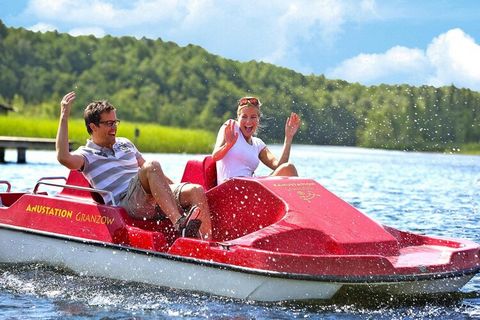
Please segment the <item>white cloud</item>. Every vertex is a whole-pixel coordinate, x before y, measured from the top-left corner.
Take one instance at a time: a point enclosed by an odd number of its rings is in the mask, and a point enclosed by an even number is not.
[[[359,82],[364,84],[395,83],[425,84],[440,86],[453,84],[459,87],[467,87],[476,90],[480,90],[480,47],[473,38],[466,34],[460,29],[453,29],[433,39],[426,50],[415,49],[397,46],[379,54],[362,54],[344,61],[332,70],[327,71],[326,76],[334,78],[338,78],[353,82]]]
[[[298,70],[308,71],[306,66],[299,61],[299,49],[297,46],[297,41],[303,41],[307,43],[320,42],[324,48],[333,46],[337,38],[343,31],[343,26],[349,21],[366,20],[376,18],[375,0],[354,1],[320,0],[315,1],[305,0],[296,0],[282,3],[286,6],[282,7],[276,2],[272,2],[280,7],[279,17],[272,17],[272,23],[271,28],[275,30],[275,34],[272,38],[269,48],[270,53],[260,59],[273,63],[292,67]]]
[[[50,22],[62,27],[63,31],[89,28],[100,28],[110,34],[155,38],[160,37],[167,40],[172,40],[182,45],[193,43],[201,46],[212,52],[223,56],[241,60],[257,59],[305,71],[310,69],[300,61],[298,46],[300,42],[317,44],[322,43],[326,46],[332,46],[348,21],[368,20],[377,17],[375,0],[292,0],[288,1],[248,0],[237,1],[233,0],[123,0],[119,1],[107,0],[30,0],[25,12],[43,21]]]
[[[88,35],[92,35],[98,38],[104,37],[106,33],[105,32],[102,28],[95,27],[87,28],[77,28],[71,29],[68,33],[73,36]]]
[[[54,26],[46,23],[38,23],[26,29],[36,32],[40,32],[44,33],[45,32],[57,30],[58,29]]]
[[[297,0],[288,3],[284,8],[281,8],[279,17],[271,20],[271,28],[276,31],[274,36],[271,40],[272,44],[270,53],[262,58],[263,60],[278,64],[285,64],[285,60],[297,57],[295,43],[298,38],[311,39],[318,36],[326,43],[330,43],[335,36],[339,32],[340,27],[343,23],[345,14],[342,2],[331,0],[322,0],[314,2],[306,0]]]
[[[48,19],[76,24],[83,27],[96,26],[100,26],[114,28],[123,28],[141,25],[145,23],[160,23],[166,21],[175,21],[185,15],[189,6],[202,0],[193,0],[182,2],[175,0],[142,0],[132,1],[90,0],[81,1],[73,0],[30,0],[26,11],[30,14],[44,19]]]
[[[457,28],[449,31],[435,38],[428,47],[426,53],[429,60],[436,70],[432,76],[431,74],[430,83],[436,85],[445,85],[453,83],[458,86],[463,86],[473,88],[480,91],[480,45],[476,43],[474,39]]]
[[[393,75],[405,77],[417,78],[416,82],[420,83],[425,80],[423,76],[429,68],[429,62],[423,51],[419,49],[412,49],[400,46],[396,46],[381,54],[361,54],[353,58],[344,61],[332,70],[327,71],[327,77],[338,78],[353,82],[370,83],[377,83],[389,78]],[[416,79],[409,79],[411,81]]]

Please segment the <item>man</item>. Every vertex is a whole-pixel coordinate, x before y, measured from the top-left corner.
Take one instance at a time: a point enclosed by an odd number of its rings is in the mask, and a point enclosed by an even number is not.
[[[61,111],[56,141],[57,160],[71,170],[80,170],[94,188],[106,190],[112,192],[114,200],[126,209],[130,216],[137,218],[158,218],[157,205],[174,225],[179,232],[187,230],[195,233],[200,221],[199,232],[202,239],[211,240],[211,224],[208,203],[203,188],[194,184],[174,184],[164,173],[158,161],[145,161],[141,154],[131,142],[125,138],[116,137],[117,127],[120,121],[116,118],[116,108],[106,101],[95,101],[86,106],[84,113],[85,124],[90,137],[86,145],[73,152],[69,152],[68,135],[68,120],[72,105],[77,95],[72,91],[64,96],[61,102]],[[106,205],[112,203],[111,196],[103,196]],[[180,214],[187,207],[192,207],[187,215]]]

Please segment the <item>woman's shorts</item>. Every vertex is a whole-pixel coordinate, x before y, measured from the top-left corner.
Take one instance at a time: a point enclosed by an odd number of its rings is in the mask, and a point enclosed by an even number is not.
[[[156,203],[152,195],[146,192],[140,182],[138,174],[131,179],[126,194],[120,201],[120,206],[124,207],[130,216],[134,218],[147,219],[156,219],[165,218],[165,215]],[[171,184],[170,187],[176,202],[180,208],[180,194],[183,187],[188,183],[180,183],[178,184]]]

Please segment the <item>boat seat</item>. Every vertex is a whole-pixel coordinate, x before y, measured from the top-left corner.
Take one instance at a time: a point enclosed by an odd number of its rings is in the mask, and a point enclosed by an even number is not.
[[[207,191],[211,189],[217,185],[217,177],[216,166],[215,162],[211,156],[207,154],[203,159],[199,160],[189,160],[186,165],[181,181],[182,182],[188,182],[198,184],[200,185]]]
[[[85,200],[90,200],[100,204],[104,204],[104,201],[101,195],[95,192],[91,192],[64,187],[57,195],[64,196],[68,196],[81,198]],[[91,188],[90,184],[79,170],[71,170],[67,178],[66,184],[69,185]]]
[[[20,193],[13,193],[10,191],[11,187],[11,185],[8,181],[4,180],[0,180],[0,185],[4,185],[6,186],[6,190],[4,192],[0,192],[0,207],[8,207],[12,205],[18,198],[24,194],[26,194],[24,192]]]
[[[19,198],[28,193],[22,192],[7,192],[3,193],[4,192],[0,193],[0,207],[9,207],[19,199]]]

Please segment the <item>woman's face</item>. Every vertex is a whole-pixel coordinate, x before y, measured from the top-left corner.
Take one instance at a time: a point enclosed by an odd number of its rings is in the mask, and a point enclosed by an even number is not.
[[[250,106],[241,108],[240,112],[238,116],[238,121],[240,129],[242,133],[246,139],[250,139],[257,129],[259,124],[259,110],[255,107]]]

